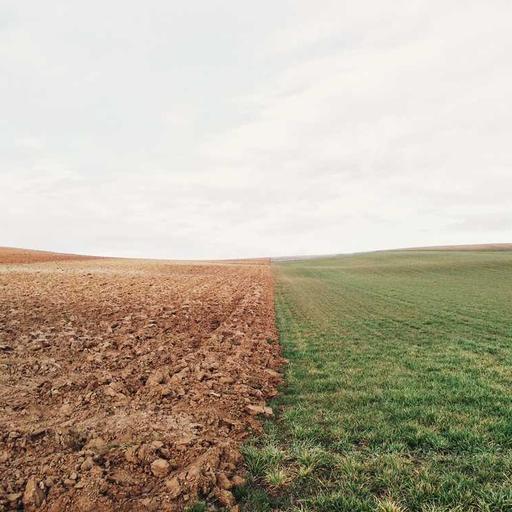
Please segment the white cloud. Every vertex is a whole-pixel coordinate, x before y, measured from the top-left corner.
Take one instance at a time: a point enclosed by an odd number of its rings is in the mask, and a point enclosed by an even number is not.
[[[511,240],[512,236],[510,120],[512,79],[510,18],[512,5],[504,1],[401,1],[325,2],[259,3],[247,10],[234,1],[196,2],[185,5],[156,1],[144,10],[135,2],[90,3],[60,2],[57,17],[36,2],[8,2],[0,18],[0,72],[9,79],[0,85],[3,118],[0,122],[0,200],[4,211],[0,224],[0,244],[108,254],[166,257],[225,257],[349,251],[398,246]]]

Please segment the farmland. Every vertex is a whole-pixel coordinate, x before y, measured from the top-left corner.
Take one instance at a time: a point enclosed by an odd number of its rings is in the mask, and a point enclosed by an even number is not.
[[[398,251],[289,262],[275,264],[277,320],[285,355],[289,360],[286,371],[286,384],[273,407],[279,411],[276,420],[266,424],[264,436],[244,446],[244,453],[250,477],[248,485],[237,493],[247,511],[411,511],[491,511],[512,511],[512,329],[510,321],[512,298],[512,252],[462,251]]]
[[[0,510],[83,511],[197,511],[216,510],[332,512],[495,512],[512,510],[512,329],[509,322],[512,299],[512,253],[507,246],[409,250],[276,262],[253,260],[202,263],[101,258],[0,248]]]
[[[0,510],[95,511],[172,511],[200,505],[201,498],[226,509],[237,510],[230,489],[241,482],[240,442],[260,429],[259,417],[272,413],[264,404],[276,393],[282,361],[276,339],[272,274],[268,259],[217,264],[89,258],[5,249],[0,252],[0,488]]]

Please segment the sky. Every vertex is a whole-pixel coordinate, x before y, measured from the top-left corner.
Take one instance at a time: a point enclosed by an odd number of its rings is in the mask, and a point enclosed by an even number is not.
[[[0,11],[0,245],[89,254],[165,258],[225,258],[337,253],[416,246],[512,241],[512,2],[508,0],[336,0],[261,0],[252,3],[235,0],[108,0],[1,0]]]

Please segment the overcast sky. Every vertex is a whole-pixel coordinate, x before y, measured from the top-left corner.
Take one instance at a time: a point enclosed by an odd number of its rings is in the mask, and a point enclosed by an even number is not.
[[[213,258],[346,252],[431,244],[512,242],[512,2],[508,0],[309,0],[305,1],[175,0],[0,0],[0,245],[94,254],[175,258]]]

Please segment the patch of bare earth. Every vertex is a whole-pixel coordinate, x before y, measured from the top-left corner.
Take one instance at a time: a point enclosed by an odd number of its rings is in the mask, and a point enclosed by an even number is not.
[[[276,394],[282,361],[275,331],[272,276],[267,260],[244,264],[175,264],[163,262],[100,259],[0,266],[0,510],[89,511],[178,511],[202,496],[218,506],[237,511],[230,489],[241,481],[239,445],[247,435],[260,429],[259,416],[272,413],[265,402]]]
[[[57,253],[42,251],[30,250],[14,248],[0,247],[0,264],[24,264],[40,262],[52,262],[68,260],[78,260],[97,259],[96,257],[71,254]]]

